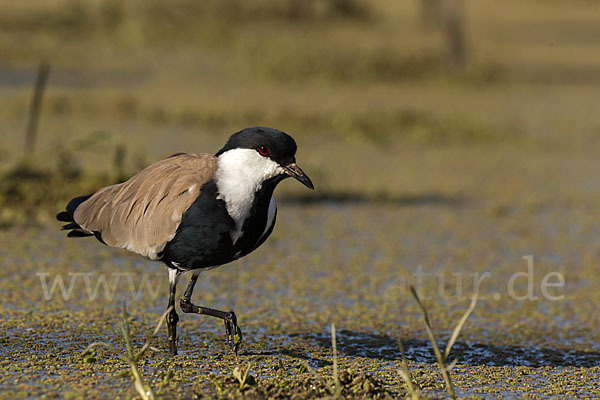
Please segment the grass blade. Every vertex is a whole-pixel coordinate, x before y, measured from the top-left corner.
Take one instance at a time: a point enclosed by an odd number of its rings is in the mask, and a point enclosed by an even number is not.
[[[476,305],[478,299],[478,295],[476,292],[472,297],[470,305],[467,311],[466,311],[453,331],[450,339],[446,347],[444,355],[444,360],[447,360],[453,346],[463,326],[474,309]]]
[[[412,377],[408,366],[402,341],[402,339],[399,339],[398,342],[402,357],[402,369],[398,371],[400,375],[406,384],[412,400],[418,400],[420,397],[418,392],[415,388],[412,381]]]
[[[170,306],[162,315],[159,319],[155,328],[153,332],[147,338],[146,342],[138,353],[135,359],[137,361],[136,362],[140,359],[150,346],[153,338],[156,336],[170,311],[172,310],[173,306]]]
[[[413,286],[411,286],[410,289],[418,305],[421,310],[426,330],[433,347],[434,352],[438,362],[439,367],[446,385],[449,396],[453,399],[457,398],[454,389],[453,384],[450,377],[448,369],[446,368],[445,361],[444,357],[440,350],[433,332],[426,309],[420,300],[420,299]]]
[[[332,347],[333,349],[333,370],[335,386],[335,397],[340,398],[342,393],[341,392],[341,387],[339,379],[338,371],[337,358],[337,345],[335,324],[332,321],[331,326]]]

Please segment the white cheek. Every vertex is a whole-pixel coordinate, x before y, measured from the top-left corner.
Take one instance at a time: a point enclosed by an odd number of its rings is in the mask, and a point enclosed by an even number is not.
[[[261,188],[263,182],[285,172],[279,164],[269,158],[259,155],[257,151],[250,149],[232,149],[220,155],[215,178],[219,193],[219,198],[225,201],[228,213],[236,223],[236,230],[231,233],[234,244],[243,233],[241,229],[253,203],[255,193]]]
[[[226,152],[219,156],[219,166],[217,172],[217,178],[227,178],[236,179],[238,184],[248,184],[259,185],[266,180],[284,172],[284,169],[276,162],[267,157],[263,157],[256,151],[252,149],[234,149]]]
[[[252,151],[246,161],[245,166],[246,177],[251,180],[255,180],[260,182],[260,184],[265,181],[278,175],[284,173],[284,169],[276,162],[267,157],[260,156],[256,151]]]

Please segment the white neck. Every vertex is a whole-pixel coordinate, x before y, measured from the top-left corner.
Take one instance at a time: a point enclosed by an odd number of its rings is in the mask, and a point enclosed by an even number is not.
[[[228,213],[236,224],[236,230],[231,232],[233,244],[244,234],[241,230],[252,206],[255,194],[262,186],[263,182],[280,174],[284,173],[284,169],[276,162],[268,158],[260,156],[257,151],[250,149],[232,149],[221,154],[218,158],[218,165],[215,175],[215,180],[219,193],[218,198],[224,200]]]

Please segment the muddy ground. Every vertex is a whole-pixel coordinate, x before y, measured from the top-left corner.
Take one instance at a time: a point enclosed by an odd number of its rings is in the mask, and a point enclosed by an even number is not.
[[[144,374],[173,372],[173,379],[164,389],[165,397],[288,397],[309,398],[331,395],[333,359],[330,322],[336,323],[338,358],[345,395],[359,397],[402,397],[407,390],[398,372],[402,358],[397,341],[402,338],[414,382],[423,394],[441,398],[446,394],[418,309],[407,288],[415,284],[428,309],[441,346],[445,345],[456,322],[468,306],[475,281],[480,280],[480,301],[462,331],[450,357],[458,360],[451,374],[460,397],[599,397],[600,362],[597,271],[599,224],[595,198],[600,190],[595,181],[595,152],[581,149],[558,153],[532,151],[525,157],[507,147],[482,154],[482,149],[445,150],[443,160],[436,150],[420,152],[418,157],[407,150],[395,153],[407,169],[396,174],[397,181],[419,188],[414,170],[424,161],[430,175],[446,173],[448,189],[393,193],[369,200],[348,194],[344,198],[304,197],[288,192],[295,182],[284,182],[275,232],[265,245],[247,258],[202,274],[192,299],[198,304],[236,311],[245,340],[237,358],[226,348],[222,323],[204,316],[182,315],[179,325],[180,355],[168,358],[164,326],[143,363]],[[99,349],[92,358],[80,354],[92,342],[103,341],[125,349],[118,327],[122,301],[126,302],[136,346],[141,346],[166,306],[167,282],[165,267],[121,250],[108,248],[92,239],[66,239],[55,223],[11,228],[0,232],[2,247],[2,348],[2,397],[9,398],[63,397],[72,398],[124,398],[135,395],[127,365],[109,350]],[[255,382],[242,388],[231,374],[235,366],[248,367]],[[487,169],[498,171],[510,154],[513,160],[486,180]],[[59,284],[52,289],[60,277],[70,297],[64,298]],[[181,293],[186,283],[184,277],[178,286]]]
[[[127,364],[120,357],[126,349],[119,328],[122,304],[126,302],[135,347],[140,348],[167,305],[167,274],[163,266],[88,239],[67,239],[53,216],[72,198],[131,175],[150,163],[178,152],[216,152],[231,133],[248,126],[267,125],[290,132],[299,145],[297,160],[315,183],[314,193],[294,182],[283,182],[276,192],[279,209],[274,234],[259,250],[242,260],[202,274],[192,300],[199,305],[236,310],[245,341],[237,357],[226,348],[222,323],[204,316],[179,315],[179,356],[168,357],[164,326],[142,362],[144,377],[155,389],[170,376],[162,391],[163,398],[317,398],[335,395],[330,323],[336,324],[341,395],[358,398],[403,397],[408,390],[399,372],[402,358],[397,341],[402,340],[414,384],[425,397],[446,398],[445,387],[418,309],[408,287],[413,284],[423,298],[441,347],[445,346],[477,285],[480,299],[449,356],[457,362],[450,373],[460,398],[600,398],[599,269],[600,37],[597,2],[586,0],[482,0],[466,2],[457,15],[464,35],[465,65],[449,65],[448,27],[441,19],[425,22],[421,5],[463,2],[386,1],[166,1],[32,0],[25,2],[0,2],[0,375],[0,398],[130,398],[136,396]],[[42,61],[51,65],[33,150],[24,153],[24,137],[37,70]],[[103,348],[82,357],[83,350],[97,340],[114,345],[116,353]],[[243,387],[233,375],[234,369],[251,367]]]

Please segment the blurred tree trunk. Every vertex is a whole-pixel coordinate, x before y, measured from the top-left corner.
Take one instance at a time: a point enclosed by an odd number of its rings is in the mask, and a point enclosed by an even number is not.
[[[467,58],[465,24],[465,9],[464,0],[446,0],[446,6],[444,12],[444,29],[447,42],[450,67],[455,70],[464,70],[467,64]]]
[[[47,79],[50,71],[50,66],[43,61],[39,66],[30,107],[25,135],[25,154],[32,154],[34,151],[38,126],[39,119],[41,111],[42,101]]]
[[[307,17],[311,12],[312,2],[305,0],[292,0],[288,12],[288,16],[291,20],[295,21],[299,21]]]
[[[465,5],[464,0],[418,0],[420,4],[420,13],[421,25],[423,29],[440,31],[443,33],[446,44],[446,48],[448,64],[450,68],[457,71],[464,70],[467,64],[467,56],[465,24]]]
[[[429,30],[438,26],[440,22],[442,13],[442,4],[441,0],[419,0],[420,4],[421,4],[420,9],[421,26],[425,29]]]

